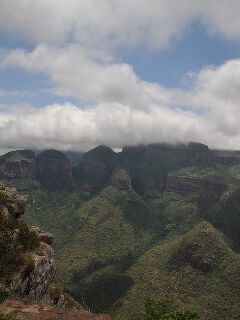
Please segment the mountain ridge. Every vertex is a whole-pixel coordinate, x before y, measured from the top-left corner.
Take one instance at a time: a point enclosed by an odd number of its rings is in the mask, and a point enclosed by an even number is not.
[[[140,317],[143,312],[145,295],[154,291],[146,277],[142,287],[138,285],[140,273],[140,260],[149,254],[149,259],[145,259],[145,266],[154,274],[154,262],[151,258],[152,248],[161,248],[167,243],[172,243],[163,256],[160,273],[164,272],[170,283],[175,279],[172,273],[176,259],[168,259],[175,242],[180,243],[184,237],[190,238],[189,233],[202,224],[214,234],[223,233],[224,242],[217,237],[219,244],[233,251],[235,273],[231,276],[236,282],[239,270],[238,255],[240,248],[239,228],[240,222],[240,159],[237,151],[229,152],[210,150],[206,145],[192,143],[187,145],[181,144],[177,146],[162,144],[143,145],[123,148],[122,152],[116,153],[107,146],[99,146],[84,154],[78,164],[71,165],[71,161],[57,151],[51,152],[47,151],[47,166],[42,166],[43,172],[49,181],[41,182],[36,174],[35,178],[0,176],[5,183],[15,185],[18,189],[29,193],[29,207],[26,214],[26,220],[54,234],[54,245],[58,275],[65,284],[67,292],[81,303],[83,299],[94,312],[109,313],[115,320],[133,314]],[[180,254],[188,260],[188,265],[191,270],[191,281],[184,284],[188,297],[179,295],[180,302],[171,290],[176,306],[198,307],[200,315],[209,316],[211,320],[218,319],[214,310],[222,311],[216,308],[217,297],[213,298],[215,289],[216,296],[220,295],[221,279],[225,279],[224,272],[213,268],[202,255],[202,261],[198,255],[191,255],[183,250]],[[224,313],[224,320],[237,319],[236,313],[240,312],[237,306],[231,312],[231,303],[236,304],[237,291],[232,292],[225,286],[224,291],[230,297],[225,306],[231,317]],[[202,293],[202,301],[198,300],[191,282],[210,281],[213,289]],[[167,286],[161,291],[161,277],[154,280],[162,298],[168,297]],[[208,253],[214,251],[214,242],[204,241],[203,246]],[[136,287],[138,291],[135,302],[128,296]],[[230,269],[231,261],[226,260],[226,269]],[[181,274],[181,266],[173,272]],[[17,155],[17,162],[21,161],[21,156]],[[38,166],[37,154],[34,164]],[[203,238],[204,232],[198,235]]]

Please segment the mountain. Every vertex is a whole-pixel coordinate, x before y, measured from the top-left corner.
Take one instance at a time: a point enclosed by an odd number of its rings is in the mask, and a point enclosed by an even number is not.
[[[239,319],[240,310],[240,306],[238,298],[240,294],[240,256],[231,249],[221,233],[214,228],[208,223],[203,221],[185,234],[175,239],[168,240],[155,246],[146,252],[128,272],[134,281],[134,284],[122,301],[122,305],[116,314],[116,319],[130,318],[131,319],[143,319],[144,311],[142,303],[142,297],[148,295],[157,298],[169,296],[178,307],[191,307],[195,305],[200,315],[205,319]]]
[[[55,150],[45,151],[28,158],[30,169],[16,175],[14,170],[5,172],[7,168],[21,168],[26,158],[25,151],[16,151],[0,157],[0,166],[1,180],[7,185],[14,185],[21,192],[27,192],[29,196],[29,206],[25,215],[26,221],[52,233],[55,239],[53,243],[56,256],[57,275],[64,283],[67,292],[78,301],[87,305],[92,311],[108,313],[115,319],[142,319],[145,296],[152,296],[173,299],[176,306],[196,307],[204,319],[239,319],[240,314],[238,299],[239,293],[238,289],[240,234],[240,151],[212,150],[200,143],[190,143],[177,145],[157,144],[124,147],[121,152],[116,153],[106,145],[99,146],[83,154],[79,162],[73,166],[67,155]],[[10,166],[8,162],[18,163]]]

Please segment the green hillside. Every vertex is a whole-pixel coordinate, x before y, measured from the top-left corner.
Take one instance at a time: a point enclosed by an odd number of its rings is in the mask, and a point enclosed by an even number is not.
[[[213,320],[222,319],[239,319],[240,311],[239,297],[240,293],[240,256],[231,250],[225,240],[223,235],[206,222],[202,222],[190,231],[177,239],[165,241],[155,246],[142,256],[136,264],[132,267],[128,273],[133,279],[135,284],[124,299],[120,308],[115,313],[117,319],[141,319],[144,312],[144,297],[150,296],[156,299],[163,298],[168,298],[173,300],[176,306],[183,307],[192,307],[196,306],[199,313],[205,319]]]

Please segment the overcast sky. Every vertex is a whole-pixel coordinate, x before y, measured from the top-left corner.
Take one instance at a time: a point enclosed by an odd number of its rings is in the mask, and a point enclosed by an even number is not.
[[[240,1],[234,0],[50,0],[0,0],[0,150],[20,148],[54,148],[68,150],[86,150],[100,144],[106,144],[117,149],[123,145],[156,142],[179,142],[198,141],[215,148],[240,149]]]

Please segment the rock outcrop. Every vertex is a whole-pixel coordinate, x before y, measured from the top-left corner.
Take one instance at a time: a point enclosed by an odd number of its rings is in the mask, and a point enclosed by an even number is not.
[[[67,186],[70,181],[72,177],[72,169],[70,161],[65,154],[59,151],[55,150],[48,150],[41,153],[37,156],[37,177],[44,187],[51,189],[63,189]]]
[[[212,150],[212,153],[214,158],[214,162],[219,164],[227,166],[231,166],[235,165],[240,164],[240,151],[236,150]]]
[[[0,307],[0,312],[5,315],[14,313],[20,317],[24,320],[58,320],[111,320],[107,315],[97,315],[87,311],[81,309],[81,310],[62,308],[50,305],[46,305],[33,301],[25,299],[9,299],[3,303]]]
[[[2,252],[0,252],[0,262],[1,268],[5,268],[6,278],[2,277],[0,281],[0,290],[2,295],[16,295],[27,296],[39,300],[50,301],[49,286],[55,279],[56,274],[54,260],[54,252],[48,243],[52,241],[52,236],[49,234],[45,235],[42,231],[35,232],[34,228],[29,228],[26,224],[22,225],[19,221],[20,216],[24,214],[27,201],[27,197],[17,193],[15,188],[9,188],[2,186],[0,188],[0,211],[2,238]],[[11,250],[15,250],[15,258],[11,257]],[[6,269],[10,269],[8,273]]]
[[[35,179],[36,175],[35,158],[34,152],[30,150],[19,150],[15,151],[12,151],[0,157],[0,178],[3,179],[19,179],[24,178]]]
[[[202,179],[184,177],[182,176],[174,176],[168,175],[166,179],[165,190],[168,191],[179,192],[177,193],[186,194],[197,193],[203,197],[212,199],[219,200],[222,194],[226,191],[227,187],[226,185],[219,183],[210,182],[210,181]]]
[[[4,187],[3,185],[0,185],[0,200],[1,214],[5,215],[6,219],[10,219],[10,217],[16,220],[22,215],[24,214],[26,207],[28,197],[26,195],[22,195],[18,194],[15,188]]]
[[[84,190],[88,192],[93,193],[99,190],[99,188],[103,187],[105,183],[109,180],[113,171],[115,165],[116,155],[112,149],[106,146],[101,145],[85,153],[82,160],[77,168],[75,168],[74,175],[75,180],[77,181],[80,187]]]
[[[207,146],[203,144],[199,143],[191,143],[187,144],[178,144],[174,145],[168,144],[154,144],[134,146],[127,146],[123,148],[122,153],[123,158],[141,158],[150,161],[154,161],[157,159],[160,161],[173,161],[177,163],[181,163],[187,165],[208,165],[212,163],[213,159],[211,152]]]
[[[199,143],[190,143],[188,144],[179,144],[175,145],[163,144],[156,144],[133,146],[128,146],[123,148],[122,152],[119,156],[121,163],[128,169],[132,182],[133,187],[138,193],[143,194],[152,190],[164,190],[166,182],[166,177],[169,172],[187,166],[195,166],[204,167],[212,165],[213,159],[211,152],[207,146]]]
[[[53,242],[53,235],[51,233],[44,231],[42,231],[39,227],[35,226],[30,226],[30,229],[35,232],[38,236],[40,240],[41,241],[47,243],[49,245],[51,245]]]
[[[111,183],[112,185],[113,186],[117,188],[122,190],[126,190],[131,188],[131,180],[128,174],[125,169],[119,169],[121,170],[117,170],[113,175]]]
[[[55,280],[56,276],[56,272],[54,260],[54,252],[52,248],[48,244],[44,242],[40,242],[39,248],[33,253],[34,268],[29,275],[29,281],[28,285],[29,291],[28,296],[34,300],[43,301],[50,301],[51,299],[49,291],[49,287]]]

